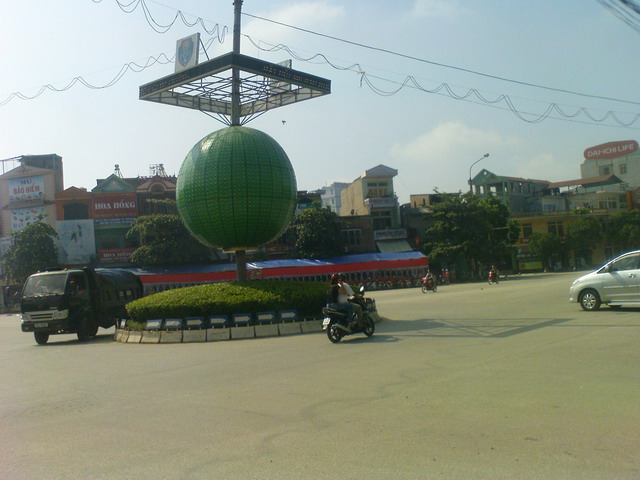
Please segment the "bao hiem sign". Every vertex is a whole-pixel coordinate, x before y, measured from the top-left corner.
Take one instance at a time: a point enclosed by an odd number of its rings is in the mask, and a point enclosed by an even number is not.
[[[8,183],[9,191],[9,203],[16,203],[25,202],[42,199],[44,195],[44,177],[40,175],[36,176],[12,179],[9,179]]]
[[[588,148],[584,152],[584,158],[588,160],[591,159],[609,159],[630,154],[636,152],[638,149],[638,142],[634,140],[630,140],[626,141],[621,141],[611,142]]]
[[[135,193],[121,193],[117,194],[110,194],[94,195],[93,207],[95,223],[101,224],[129,223],[134,222],[137,212]]]

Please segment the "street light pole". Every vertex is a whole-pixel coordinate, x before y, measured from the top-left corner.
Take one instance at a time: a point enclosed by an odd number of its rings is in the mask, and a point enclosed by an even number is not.
[[[470,193],[473,193],[473,190],[471,182],[471,171],[473,166],[485,158],[489,157],[489,153],[486,153],[479,159],[472,163],[469,169],[469,189]]]

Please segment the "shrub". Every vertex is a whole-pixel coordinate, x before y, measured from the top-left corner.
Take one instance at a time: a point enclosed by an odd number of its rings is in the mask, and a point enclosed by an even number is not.
[[[235,313],[252,313],[290,309],[297,309],[299,316],[317,316],[326,302],[327,285],[322,282],[303,282],[264,280],[244,282],[230,282],[202,285],[171,290],[144,297],[129,303],[126,307],[131,319],[138,322],[159,318],[181,318],[216,315],[231,315]]]

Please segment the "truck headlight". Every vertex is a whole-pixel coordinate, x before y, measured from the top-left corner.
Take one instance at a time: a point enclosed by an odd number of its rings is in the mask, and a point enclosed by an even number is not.
[[[31,318],[29,314],[23,313],[22,316],[22,322],[27,322],[31,321]]]
[[[59,320],[67,318],[69,314],[69,310],[67,309],[64,310],[56,311],[53,313],[52,319],[55,320]]]

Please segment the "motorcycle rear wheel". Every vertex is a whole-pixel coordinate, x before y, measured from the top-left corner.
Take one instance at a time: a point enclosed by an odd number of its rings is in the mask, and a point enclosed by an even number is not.
[[[365,315],[364,318],[364,325],[363,332],[367,337],[371,337],[374,334],[375,330],[375,324],[369,315]]]
[[[327,335],[329,339],[332,343],[336,343],[340,342],[343,336],[343,335],[336,326],[334,323],[327,328]]]

